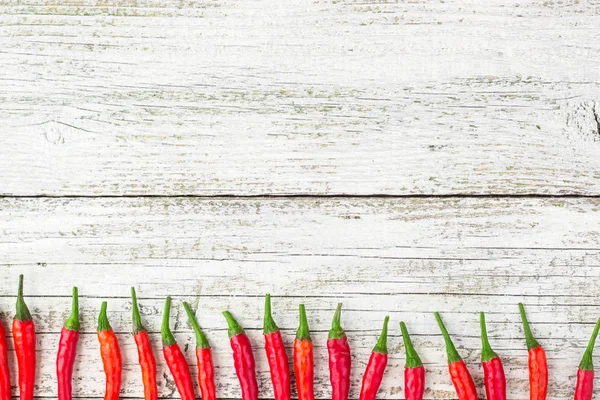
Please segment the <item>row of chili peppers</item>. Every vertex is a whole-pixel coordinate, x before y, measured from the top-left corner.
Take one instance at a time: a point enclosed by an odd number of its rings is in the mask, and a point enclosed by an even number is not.
[[[12,328],[15,352],[17,357],[20,400],[33,400],[36,364],[35,335],[34,323],[23,297],[23,275],[19,279],[16,313]],[[272,317],[270,295],[265,298],[264,327],[265,348],[276,400],[290,400],[290,371],[284,343],[279,329]],[[332,394],[332,400],[348,400],[350,385],[351,356],[347,337],[341,326],[341,302],[335,312],[327,343]],[[235,367],[242,394],[242,400],[258,400],[258,389],[254,358],[251,344],[243,329],[229,311],[224,311]],[[71,382],[79,331],[78,291],[74,286],[71,314],[62,328],[56,364],[59,400],[72,400],[72,387]],[[300,304],[300,323],[293,346],[293,364],[299,400],[314,400],[314,371],[313,348],[304,305]],[[103,301],[98,321],[98,337],[103,365],[106,376],[105,400],[118,400],[121,386],[122,362],[118,341],[107,319],[107,303]],[[161,331],[164,357],[182,400],[195,400],[195,394],[188,364],[169,327],[171,297],[166,298]],[[142,323],[134,288],[131,288],[133,333],[141,366],[145,400],[157,400],[156,364],[148,334]],[[548,370],[545,351],[532,334],[523,305],[519,304],[529,355],[530,400],[546,400],[548,385]],[[209,343],[188,303],[182,302],[196,336],[196,351],[199,386],[203,400],[216,400],[213,359]],[[487,335],[484,313],[480,313],[482,360],[487,400],[506,400],[506,381],[501,360],[491,347]],[[450,376],[459,400],[478,400],[476,387],[467,367],[454,346],[439,313],[434,313],[445,342]],[[360,400],[375,400],[387,363],[387,333],[389,317],[385,316],[381,333],[369,359],[362,381]],[[405,324],[399,322],[406,351],[405,380],[405,400],[422,400],[425,387],[425,369],[412,343]],[[579,366],[574,400],[592,400],[593,376],[592,353],[600,327],[599,318]],[[0,400],[11,400],[11,388],[7,357],[7,346],[4,328],[0,323]]]

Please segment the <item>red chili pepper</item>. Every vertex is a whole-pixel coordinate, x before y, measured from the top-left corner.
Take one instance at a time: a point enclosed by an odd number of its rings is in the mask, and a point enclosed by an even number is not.
[[[12,400],[10,376],[7,353],[7,343],[5,330],[4,325],[1,321],[0,324],[0,400]]]
[[[191,376],[187,362],[170,329],[169,325],[169,321],[171,301],[171,297],[167,296],[165,303],[161,332],[164,358],[175,382],[178,391],[182,400],[195,400],[195,396]]]
[[[214,377],[214,368],[212,356],[212,351],[209,343],[204,333],[200,327],[188,303],[183,302],[184,307],[196,336],[196,353],[198,373],[198,381],[202,396],[202,400],[216,400],[216,393]]]
[[[138,353],[138,358],[142,373],[142,380],[144,388],[144,400],[158,400],[158,392],[156,378],[156,362],[153,354],[152,347],[148,334],[142,323],[135,290],[132,286],[131,290],[132,304],[132,331]]]
[[[240,384],[242,395],[242,400],[258,400],[258,388],[256,376],[255,365],[251,344],[243,329],[234,318],[229,311],[224,311],[223,314],[227,321],[228,325],[228,335],[230,339],[230,344],[233,351],[234,364],[237,376]]]
[[[275,400],[290,400],[290,374],[285,346],[279,329],[272,318],[271,307],[270,294],[266,294],[265,300],[264,323],[263,332],[265,340],[265,349],[270,369],[272,383],[274,390],[274,396]]]
[[[373,349],[363,377],[359,400],[375,400],[379,389],[388,360],[387,339],[387,333],[389,317],[387,315],[384,320],[382,331],[377,343]]]
[[[519,308],[523,324],[528,350],[528,358],[530,389],[530,400],[546,400],[548,381],[548,371],[546,355],[544,350],[535,339],[532,334],[525,312],[523,304],[519,302]]]
[[[350,386],[350,380],[351,362],[350,349],[348,344],[346,335],[340,324],[342,303],[338,303],[332,322],[332,327],[329,332],[327,344],[329,359],[330,380],[332,387],[332,400],[347,400]]]
[[[496,353],[492,349],[488,339],[485,320],[485,316],[482,311],[480,314],[480,323],[482,343],[482,354],[481,356],[484,373],[484,381],[486,392],[487,400],[506,400],[506,380],[502,362]]]
[[[77,342],[78,342],[80,325],[79,319],[78,300],[78,292],[77,287],[73,287],[72,292],[72,307],[71,314],[65,323],[61,331],[56,366],[58,386],[58,400],[72,400],[72,379],[73,367],[75,359]]]
[[[33,321],[28,308],[23,299],[23,275],[19,275],[19,280],[18,295],[16,305],[16,314],[13,321],[12,328],[14,347],[17,356],[18,366],[18,375],[20,398],[22,400],[33,400],[33,395],[35,382],[36,360],[36,350],[35,329]]]
[[[442,321],[440,314],[436,311],[435,316],[445,341],[448,361],[449,372],[459,400],[478,400],[477,392],[472,378],[464,362],[456,350],[454,345]]]
[[[404,322],[400,322],[400,327],[402,332],[402,336],[406,352],[406,361],[404,373],[405,383],[405,400],[422,400],[423,398],[425,386],[425,370],[421,360],[414,348],[406,327]]]
[[[592,400],[593,388],[594,371],[592,359],[592,355],[595,344],[600,328],[600,318],[596,324],[592,335],[589,341],[579,366],[577,377],[577,381],[574,400]]]
[[[304,305],[300,304],[299,308],[300,316],[300,322],[294,343],[294,350],[293,354],[294,362],[294,371],[296,379],[296,384],[298,395],[298,400],[314,400],[314,367],[313,344],[311,339]]]
[[[107,316],[107,302],[103,302],[101,308],[98,320],[98,326],[97,333],[100,346],[100,352],[106,377],[105,400],[118,400],[120,392],[122,371],[122,360],[119,345],[115,334],[109,323]]]

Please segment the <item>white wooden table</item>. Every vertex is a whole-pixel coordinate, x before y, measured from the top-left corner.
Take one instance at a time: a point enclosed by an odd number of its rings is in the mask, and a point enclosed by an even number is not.
[[[391,315],[390,360],[378,398],[403,399],[404,350],[397,322],[405,320],[427,369],[426,399],[456,398],[447,373],[443,342],[431,312],[440,311],[483,396],[478,311],[486,310],[492,346],[504,358],[510,399],[528,399],[527,354],[516,303],[525,302],[535,335],[548,351],[550,370],[550,399],[566,399],[573,395],[577,365],[599,313],[600,259],[600,5],[591,1],[437,1],[123,0],[0,1],[0,309],[6,326],[13,315],[18,273],[26,275],[25,292],[38,329],[39,372],[36,393],[41,399],[56,397],[55,356],[59,331],[69,311],[71,286],[78,285],[81,295],[82,333],[75,373],[74,395],[82,399],[103,398],[104,380],[95,331],[100,302],[109,300],[109,317],[124,350],[123,398],[142,399],[140,373],[130,327],[129,286],[137,287],[144,320],[156,345],[161,398],[179,398],[160,354],[159,324],[165,295],[174,296],[173,326],[194,371],[194,340],[180,301],[191,301],[214,348],[219,398],[240,398],[221,310],[230,309],[246,327],[256,349],[261,399],[273,398],[261,335],[263,294],[272,293],[275,318],[290,345],[296,331],[298,303],[306,303],[316,354],[316,397],[330,398],[325,343],[335,303],[344,302],[343,321],[353,352],[352,399],[357,399],[362,372],[385,315]]]

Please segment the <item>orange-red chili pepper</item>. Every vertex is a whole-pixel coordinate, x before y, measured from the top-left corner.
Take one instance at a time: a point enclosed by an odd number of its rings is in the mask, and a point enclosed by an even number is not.
[[[165,302],[163,318],[161,330],[164,357],[175,382],[177,388],[182,400],[195,400],[195,396],[193,388],[192,380],[188,364],[169,327],[169,321],[171,301],[171,297],[168,296]]]
[[[62,328],[59,343],[56,365],[58,388],[58,400],[72,400],[72,379],[73,367],[75,359],[77,342],[78,342],[80,325],[79,319],[78,300],[78,292],[77,287],[73,287],[72,292],[72,307],[71,314]]]
[[[486,391],[486,396],[488,400],[506,400],[506,380],[502,362],[496,353],[492,349],[488,339],[484,313],[480,312],[480,323],[482,343],[482,354],[481,356],[484,373],[484,383]]]
[[[196,339],[196,354],[198,373],[198,381],[202,396],[202,400],[216,400],[216,393],[214,375],[214,368],[212,356],[212,351],[208,340],[199,325],[188,303],[183,302],[184,307],[191,325],[195,333]]]
[[[142,323],[135,290],[132,286],[131,290],[132,304],[132,331],[138,353],[138,358],[142,373],[142,380],[144,388],[144,400],[158,400],[158,392],[156,378],[156,363],[151,344],[147,331]]]
[[[314,400],[314,365],[313,344],[310,335],[305,308],[303,304],[299,305],[300,320],[299,327],[296,334],[296,338],[294,342],[293,359],[297,390],[298,396],[298,400]]]
[[[472,378],[464,362],[456,350],[454,345],[442,321],[440,314],[436,311],[435,316],[445,341],[448,361],[449,372],[459,400],[478,400],[477,392]]]
[[[363,376],[362,385],[360,393],[360,400],[375,400],[379,389],[388,360],[387,339],[387,333],[389,317],[387,315],[384,320],[382,331],[376,345],[373,349]]]
[[[274,390],[274,396],[275,400],[290,400],[290,374],[287,355],[280,331],[272,317],[271,308],[270,294],[266,294],[265,300],[264,323],[263,332],[265,340],[265,349],[270,369],[271,379]]]
[[[230,339],[230,344],[233,351],[234,365],[241,389],[242,395],[242,400],[258,400],[258,389],[255,366],[255,361],[253,356],[252,347],[249,339],[242,328],[229,311],[224,311],[223,314],[227,321],[228,325],[228,335]]]
[[[404,322],[400,322],[401,331],[406,353],[406,360],[404,373],[405,383],[405,400],[422,400],[423,398],[425,385],[425,370],[421,360],[414,348],[406,327]]]
[[[101,308],[98,320],[98,326],[97,333],[100,346],[101,357],[106,377],[105,400],[118,400],[120,392],[122,371],[122,360],[119,345],[115,334],[109,323],[107,316],[107,302],[103,302]]]
[[[519,308],[523,324],[528,350],[528,358],[530,389],[530,400],[546,400],[548,381],[548,371],[546,355],[544,349],[539,344],[533,336],[526,315],[523,304],[519,302]]]
[[[18,370],[19,392],[21,400],[32,400],[34,391],[36,364],[36,349],[35,330],[34,323],[28,308],[23,299],[23,275],[20,274],[17,300],[16,305],[16,314],[13,320],[12,328],[14,347],[17,356],[18,366]]]
[[[0,320],[0,400],[12,400],[10,376],[7,353],[7,343],[5,330],[4,325]]]
[[[592,400],[593,388],[594,371],[592,359],[592,355],[595,344],[600,328],[600,318],[596,324],[592,335],[579,365],[576,388],[574,396],[574,400]]]
[[[342,303],[338,303],[332,322],[332,327],[329,332],[327,344],[329,359],[330,380],[332,387],[332,400],[347,400],[350,386],[350,381],[351,361],[350,350],[346,335],[340,324]]]

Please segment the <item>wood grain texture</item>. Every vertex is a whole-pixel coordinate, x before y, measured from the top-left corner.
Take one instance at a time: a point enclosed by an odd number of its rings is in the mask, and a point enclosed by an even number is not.
[[[0,193],[7,195],[120,195],[395,194],[600,194],[599,70],[600,56],[599,6],[589,1],[468,2],[462,1],[285,1],[280,0],[176,2],[161,0],[133,1],[29,1],[0,1]]]
[[[194,341],[179,301],[190,300],[214,347],[219,399],[240,398],[221,311],[228,308],[242,321],[256,349],[261,399],[273,398],[261,334],[263,293],[272,292],[276,319],[289,346],[295,334],[298,303],[306,303],[316,351],[316,397],[330,398],[325,342],[335,303],[344,302],[343,322],[353,351],[352,400],[358,397],[362,372],[385,315],[391,315],[390,362],[378,398],[403,399],[403,350],[397,322],[405,319],[427,369],[427,399],[455,398],[445,367],[443,342],[431,312],[440,310],[483,395],[477,311],[486,310],[493,348],[505,359],[510,399],[527,399],[527,355],[515,303],[525,302],[536,336],[547,349],[551,368],[549,400],[572,397],[577,364],[599,313],[597,283],[600,268],[600,198],[250,198],[262,195],[553,195],[600,196],[600,39],[598,3],[574,1],[320,1],[235,0],[211,1],[124,0],[0,1],[0,197],[0,233],[0,316],[7,325],[12,315],[17,274],[26,274],[26,296],[38,328],[39,375],[35,394],[42,398],[56,397],[54,363],[59,331],[68,313],[70,288],[76,283],[81,290],[82,332],[73,390],[78,398],[102,398],[104,383],[94,325],[101,301],[109,300],[109,316],[123,347],[125,368],[122,398],[141,399],[142,389],[130,324],[129,287],[137,286],[144,319],[156,347],[161,398],[178,398],[160,353],[159,324],[165,295],[174,295],[173,327],[194,370]],[[14,198],[35,195],[105,197],[99,198]],[[248,196],[243,198],[168,198],[169,196]]]
[[[81,292],[82,336],[76,368],[75,394],[84,398],[102,398],[103,378],[94,328],[101,300],[109,300],[109,317],[123,347],[125,364],[123,397],[142,398],[135,348],[130,332],[129,286],[137,286],[143,317],[158,350],[160,316],[165,295],[174,295],[172,325],[193,369],[193,336],[179,301],[190,300],[214,347],[219,398],[239,398],[239,387],[234,375],[222,311],[229,308],[247,329],[256,350],[261,398],[273,398],[261,336],[263,293],[272,292],[275,318],[290,346],[297,326],[297,305],[305,302],[316,348],[316,397],[322,399],[330,398],[325,343],[335,303],[344,302],[343,325],[349,336],[353,355],[352,398],[357,399],[362,372],[385,315],[391,315],[390,362],[378,398],[402,398],[404,353],[397,322],[406,321],[427,369],[427,399],[455,398],[446,369],[443,342],[431,312],[440,310],[479,387],[483,386],[479,355],[478,311],[487,310],[492,346],[505,359],[510,399],[527,399],[527,354],[515,303],[525,302],[535,334],[548,351],[550,369],[550,400],[572,397],[578,362],[599,313],[597,283],[600,260],[600,199],[278,199],[0,199],[0,307],[5,324],[12,314],[18,272],[26,275],[25,295],[40,333],[38,341],[40,363],[37,395],[55,397],[54,357],[60,328],[68,313],[70,286],[77,284]],[[161,397],[178,397],[157,349]]]

